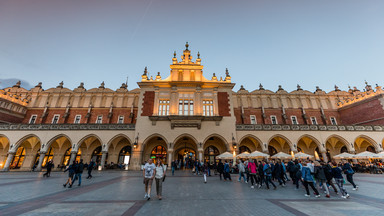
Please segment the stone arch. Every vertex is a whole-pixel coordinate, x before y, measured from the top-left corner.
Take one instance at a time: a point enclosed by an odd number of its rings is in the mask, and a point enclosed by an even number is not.
[[[102,142],[102,140],[98,135],[94,134],[89,134],[85,136],[79,140],[76,144],[76,149],[86,140],[93,137],[99,140],[101,144]]]
[[[63,137],[67,139],[68,140],[70,144],[72,144],[72,140],[71,139],[68,135],[64,134],[59,134],[53,137],[46,143],[46,147],[43,149],[48,149],[51,145],[54,142],[58,139]]]
[[[25,155],[21,165],[20,170],[30,170],[34,163],[35,153],[36,149],[40,147],[41,143],[41,140],[37,135],[33,134],[28,134],[17,141],[15,145],[13,147],[12,146],[10,151],[15,152],[17,155],[17,150],[22,146],[25,150]],[[12,162],[16,159],[16,155],[11,163],[11,167],[12,166]]]
[[[302,152],[312,155],[314,155],[314,150],[315,152],[316,147],[320,150],[325,150],[322,146],[320,142],[314,137],[310,135],[306,134],[305,134],[301,136],[300,136],[296,143],[297,143],[297,148],[302,148],[300,149],[304,151]],[[302,145],[304,144],[305,146]],[[318,153],[320,153],[319,151]]]
[[[197,145],[199,143],[196,138],[192,135],[187,133],[184,133],[182,134],[175,138],[175,139],[173,143],[174,146],[181,138],[187,137],[194,141],[196,144]]]
[[[343,147],[345,146],[350,152],[354,151],[354,150],[347,140],[340,136],[335,134],[331,134],[333,135],[328,136],[325,142],[326,152],[327,157],[330,162],[333,158],[333,156],[340,154]]]
[[[229,151],[231,149],[227,141],[224,137],[220,135],[215,133],[216,134],[212,134],[206,137],[203,142],[203,148],[205,148],[204,146],[209,139],[213,137],[218,137],[224,144],[226,148],[225,152],[226,151]]]
[[[252,152],[256,150],[261,151],[263,151],[263,144],[261,140],[257,137],[251,134],[246,134],[248,135],[243,136],[238,143],[239,152],[242,146],[244,146],[246,147]]]
[[[358,153],[359,153],[367,150],[368,146],[372,146],[374,147],[376,152],[378,152],[380,151],[380,147],[379,146],[371,137],[364,135],[359,135],[359,136],[355,138],[354,143],[354,148],[357,154]]]
[[[132,154],[132,150],[133,148],[131,139],[128,136],[124,134],[118,134],[111,138],[107,144],[108,152],[108,161],[115,163],[119,163],[119,155],[122,149],[126,147],[126,146],[130,146],[131,150],[130,154]]]
[[[56,165],[61,165],[65,154],[67,149],[72,147],[72,141],[70,137],[68,135],[64,134],[58,134],[50,139],[46,144],[46,146],[42,149],[49,152],[50,147],[52,147],[53,155],[53,163]]]
[[[184,163],[188,162],[188,165],[192,163],[190,163],[198,158],[198,147],[199,143],[197,141],[192,135],[188,134],[182,134],[175,139],[175,141],[172,146],[173,148],[173,152],[172,159],[182,161],[183,166],[185,164]]]
[[[26,135],[17,141],[13,147],[10,148],[13,148],[9,150],[12,150],[17,149],[23,142],[31,138],[35,138],[37,139],[39,143],[41,143],[41,139],[36,135],[34,134],[30,134]],[[31,148],[33,147],[35,146],[31,146]]]
[[[272,152],[270,152],[271,148],[269,148],[269,146],[272,146],[277,152],[281,152],[290,153],[290,151],[295,151],[296,149],[293,145],[291,141],[286,137],[280,134],[275,134],[277,135],[274,135],[269,139],[267,144],[268,146],[269,153],[270,154],[272,154]]]
[[[10,140],[6,135],[2,134],[0,134],[0,147],[4,149],[6,149],[4,148],[10,144]]]
[[[152,152],[159,147],[159,149],[165,149],[166,152],[162,151],[158,154],[156,154],[155,158],[156,160],[160,158],[162,159],[163,163],[167,164],[168,163],[167,158],[168,158],[167,154],[168,148],[168,143],[166,139],[161,135],[156,133],[149,136],[144,140],[142,147],[142,162],[144,162],[148,160],[148,159],[152,157]]]
[[[5,164],[6,161],[9,148],[9,144],[10,142],[8,137],[4,135],[0,134],[0,169],[2,169]]]

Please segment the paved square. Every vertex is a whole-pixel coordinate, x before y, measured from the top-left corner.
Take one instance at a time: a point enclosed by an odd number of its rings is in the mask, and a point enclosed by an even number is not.
[[[360,187],[358,191],[352,191],[352,187],[348,183],[346,187],[352,198],[346,200],[331,192],[331,198],[308,198],[304,197],[304,189],[295,190],[290,181],[286,187],[280,187],[276,190],[256,189],[251,189],[249,184],[239,183],[235,175],[232,176],[233,182],[220,181],[218,176],[209,177],[207,185],[203,183],[203,177],[193,175],[188,171],[179,171],[173,176],[168,176],[163,185],[163,200],[159,201],[156,197],[155,184],[153,184],[152,198],[149,202],[143,199],[144,189],[141,172],[133,171],[124,172],[116,171],[94,172],[94,178],[89,180],[84,178],[81,187],[76,186],[70,189],[61,185],[66,181],[67,173],[53,172],[50,178],[43,178],[42,173],[16,172],[0,173],[0,215],[136,215],[250,215],[369,215],[384,215],[384,180],[383,175],[355,174],[355,180]]]

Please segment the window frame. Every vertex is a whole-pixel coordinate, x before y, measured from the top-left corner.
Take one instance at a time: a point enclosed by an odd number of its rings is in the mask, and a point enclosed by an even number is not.
[[[299,124],[298,121],[297,116],[291,116],[291,121],[292,125],[298,125]],[[295,119],[295,122],[297,123],[294,123],[293,119]]]
[[[250,124],[255,124],[253,125],[257,124],[257,120],[256,115],[250,115]],[[252,120],[254,120],[254,123],[252,123]]]
[[[96,122],[94,123],[98,124],[102,124],[103,119],[103,115],[98,115],[96,119]],[[99,121],[99,117],[101,117],[100,122]]]
[[[61,114],[54,114],[53,118],[52,119],[51,124],[58,124],[59,123],[60,115]],[[57,121],[55,122],[54,122],[56,117],[57,117]]]
[[[214,111],[213,100],[207,99],[208,100],[203,100],[203,116],[214,116]]]
[[[312,125],[318,125],[318,124],[317,120],[315,116],[312,116],[310,117]],[[314,124],[314,122],[315,122],[315,123]]]
[[[81,115],[75,115],[74,122],[72,123],[76,124],[80,124],[81,122]],[[78,122],[75,121],[77,121],[77,117],[79,117]]]
[[[331,125],[338,125],[337,122],[336,117],[332,116],[330,117]],[[334,124],[333,121],[332,120],[334,120]]]
[[[158,115],[161,116],[169,116],[170,104],[170,100],[168,99],[161,99],[159,100],[158,111]]]
[[[120,124],[124,124],[124,115],[119,115],[118,118],[117,123]]]
[[[278,124],[278,121],[276,115],[272,115],[270,116],[271,122],[271,124],[276,125]],[[275,120],[275,124],[273,121],[273,117]]]
[[[178,115],[185,116],[193,116],[194,114],[194,100],[192,99],[179,99]]]
[[[29,124],[35,124],[37,119],[37,115],[36,114],[32,114],[34,115],[31,115],[29,122]],[[34,121],[32,123],[32,118]],[[34,118],[35,119],[33,119],[33,118]]]

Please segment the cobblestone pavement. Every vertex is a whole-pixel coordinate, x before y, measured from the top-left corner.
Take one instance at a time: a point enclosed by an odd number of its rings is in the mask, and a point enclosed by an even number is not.
[[[155,182],[153,186],[152,199],[148,201],[144,200],[144,187],[141,172],[133,171],[124,172],[116,171],[106,171],[104,172],[94,172],[94,178],[89,180],[84,177],[80,188],[76,185],[70,189],[62,186],[68,175],[60,172],[53,172],[50,178],[43,178],[42,173],[16,172],[0,173],[0,215],[121,215],[230,215],[322,215],[384,215],[384,175],[355,174],[355,181],[359,186],[359,191],[353,191],[351,185],[347,184],[346,187],[351,196],[347,201],[334,193],[331,193],[331,198],[315,198],[312,194],[310,198],[304,197],[304,189],[295,190],[290,181],[286,187],[280,187],[276,190],[256,189],[251,189],[249,184],[237,182],[237,175],[232,175],[233,182],[220,181],[218,176],[209,177],[207,185],[203,183],[203,177],[193,175],[188,171],[177,171],[174,176],[168,175],[163,185],[163,200],[156,200]]]

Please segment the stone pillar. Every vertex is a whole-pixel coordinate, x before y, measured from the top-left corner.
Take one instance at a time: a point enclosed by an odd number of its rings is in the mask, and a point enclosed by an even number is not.
[[[9,171],[9,168],[12,161],[14,157],[15,153],[16,152],[9,152],[8,155],[6,162],[3,169],[1,170],[4,171]]]
[[[100,165],[102,169],[104,169],[106,157],[108,152],[104,151],[103,150],[102,155],[101,161]]]
[[[133,170],[140,170],[141,168],[142,160],[142,156],[143,152],[135,149],[133,149],[132,152],[130,162],[130,166],[129,164],[130,168],[128,169]]]
[[[321,152],[324,162],[328,163],[326,162],[328,162],[328,158],[327,157],[326,152]]]
[[[36,170],[37,171],[41,171],[42,169],[42,163],[43,163],[46,152],[40,152],[39,162],[37,167]]]
[[[203,152],[204,151],[200,150],[198,152],[198,158],[200,162],[203,160]]]
[[[75,161],[77,153],[76,151],[71,151],[71,155],[70,160],[68,165],[70,165]]]
[[[173,150],[168,150],[168,164],[167,168],[170,169],[171,167],[171,166],[173,159]]]

